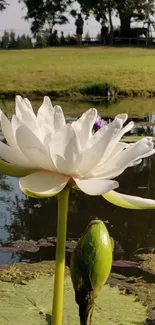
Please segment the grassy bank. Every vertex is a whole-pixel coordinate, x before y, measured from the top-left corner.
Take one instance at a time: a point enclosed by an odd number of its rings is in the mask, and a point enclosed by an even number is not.
[[[66,97],[64,96],[77,97],[106,96],[109,92],[113,95],[155,95],[155,49],[122,48],[98,47],[85,47],[81,48],[75,47],[73,48],[55,48],[28,50],[0,51],[0,94],[12,98],[16,93],[29,94],[36,98],[46,93],[54,97]]]

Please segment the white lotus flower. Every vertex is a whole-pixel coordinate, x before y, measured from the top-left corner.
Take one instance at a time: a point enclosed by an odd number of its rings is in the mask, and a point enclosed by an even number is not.
[[[127,132],[131,130],[133,126],[133,121],[123,127],[123,123],[127,120],[127,114],[121,114],[116,116],[113,122],[108,124],[93,134],[92,129],[97,117],[97,113],[96,109],[91,109],[87,111],[75,122],[67,125],[60,105],[53,107],[48,97],[45,97],[43,103],[35,115],[28,99],[23,99],[17,95],[15,108],[16,114],[12,116],[11,123],[8,119],[2,112],[0,114],[2,131],[7,142],[7,144],[0,142],[0,171],[8,175],[13,176],[20,177],[19,182],[20,187],[23,192],[30,196],[39,197],[47,197],[55,195],[61,191],[67,184],[77,187],[89,195],[102,195],[109,201],[117,205],[135,208],[155,208],[155,200],[150,200],[128,196],[123,196],[113,190],[119,186],[118,182],[112,179],[120,175],[126,168],[140,163],[142,158],[150,156],[154,153],[152,138],[146,137],[134,144],[129,144],[120,142],[121,137]]]

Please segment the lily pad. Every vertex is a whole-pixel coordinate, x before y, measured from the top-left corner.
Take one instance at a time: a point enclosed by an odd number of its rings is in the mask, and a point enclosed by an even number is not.
[[[138,258],[142,261],[141,264],[141,268],[145,271],[152,273],[152,275],[155,275],[155,254],[147,254],[143,253],[145,254],[137,255],[137,259]]]
[[[9,283],[0,281],[0,324],[7,325],[50,325],[50,319],[52,300],[52,291],[54,279],[54,276],[42,276],[42,277],[31,280],[25,285]],[[126,296],[125,294],[120,294],[118,287],[112,288],[108,285],[105,285],[100,296],[96,300],[96,305],[92,325],[129,325],[133,324],[140,325],[144,324],[146,317],[146,308],[139,302],[135,302],[135,296],[133,295]],[[78,308],[74,300],[74,293],[70,277],[68,274],[65,278],[64,314],[63,325],[79,325]]]
[[[55,271],[55,261],[45,261],[43,262],[27,264],[29,263],[18,263],[5,267],[2,269],[0,269],[0,279],[1,281],[19,283],[23,284],[22,283],[39,277],[44,275],[45,276],[53,275]],[[65,271],[69,273],[69,269],[67,267]]]
[[[43,262],[33,263],[16,263],[12,265],[9,265],[5,266],[4,264],[4,268],[0,269],[0,281],[17,283],[22,284],[28,281],[33,279],[38,278],[41,276],[50,276],[54,275],[55,271],[55,261],[41,261]],[[66,265],[65,270],[65,275],[69,275],[70,271],[68,267]]]

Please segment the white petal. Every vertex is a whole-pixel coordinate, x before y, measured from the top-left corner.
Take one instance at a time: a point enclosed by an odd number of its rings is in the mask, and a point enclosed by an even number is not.
[[[51,173],[53,172],[39,171],[41,172],[36,172],[20,179],[19,184],[21,189],[26,195],[31,196],[43,198],[45,197],[49,197],[55,195],[61,191],[66,185],[69,179],[70,178],[59,174]]]
[[[120,175],[125,169],[138,163],[139,163],[141,158],[150,156],[154,153],[152,140],[150,137],[146,137],[136,143],[132,144],[126,149],[119,153],[119,155],[116,155],[107,160],[105,164],[104,162],[101,167],[100,165],[93,173],[94,177],[105,178],[109,179],[114,178]]]
[[[44,99],[43,103],[39,109],[37,115],[37,122],[40,129],[41,134],[42,138],[42,141],[47,144],[47,137],[51,139],[55,133],[61,130],[66,123],[65,120],[63,112],[60,106],[57,106],[53,107],[49,97],[45,96]]]
[[[56,171],[55,165],[53,163],[50,157],[49,157],[43,152],[38,148],[34,148],[30,147],[28,148],[22,148],[23,152],[28,159],[33,162],[33,166],[36,166],[38,168],[44,169],[48,171]]]
[[[78,134],[79,139],[82,147],[85,147],[87,143],[87,142],[92,136],[92,130],[95,122],[97,118],[97,110],[95,109],[90,109],[84,113],[78,120],[72,123],[72,126],[77,134]]]
[[[35,167],[39,167],[48,170],[55,171],[56,169],[52,161],[45,148],[37,136],[29,129],[24,125],[22,125],[17,129],[16,134],[16,139],[20,149],[27,158],[33,163]]]
[[[119,138],[118,137],[120,133],[123,129],[122,128],[124,121],[126,118],[126,114],[119,114],[121,115],[117,115],[113,121],[113,122],[110,123],[96,132],[89,142],[89,147],[96,144],[104,134],[105,152],[107,157],[107,151],[110,147],[111,149],[111,144],[112,144],[114,140],[116,143],[119,142]],[[104,159],[105,161],[105,156]],[[116,140],[117,138],[117,142]]]
[[[11,123],[12,131],[15,138],[15,142],[16,140],[16,132],[18,128],[22,125],[23,125],[22,121],[14,114],[12,116]]]
[[[108,161],[109,157],[114,155],[113,151],[115,151],[115,149],[120,140],[125,133],[130,131],[133,127],[134,125],[134,121],[133,123],[132,121],[128,123],[124,128],[120,130],[112,140],[107,147],[106,154],[106,160],[104,156],[104,162]]]
[[[21,120],[22,116],[22,112],[24,111],[28,111],[31,112],[32,115],[34,115],[34,114],[31,104],[27,98],[24,98],[24,100],[21,96],[17,95],[15,99],[15,108],[16,114]]]
[[[67,124],[63,129],[62,131],[56,133],[50,145],[50,151],[51,157],[55,165],[60,173],[62,173],[70,175],[73,173],[75,173],[77,169],[77,165],[75,163],[76,158],[77,158],[81,151],[81,150],[78,138],[71,124]]]
[[[119,142],[115,144],[115,146],[112,151],[108,158],[107,157],[109,155],[106,155],[106,159],[107,160],[103,162],[106,163],[106,161],[111,161],[109,160],[112,159],[112,160],[118,156],[116,155],[119,155],[122,151],[132,145],[127,143],[121,142]]]
[[[142,198],[140,197],[132,196],[119,193],[114,191],[111,191],[107,193],[102,196],[109,202],[120,207],[131,209],[142,209],[140,210],[147,209],[155,209],[155,200]]]
[[[16,135],[17,129],[18,129],[22,126],[24,125],[22,121],[15,115],[13,115],[12,118],[11,122],[12,130],[16,143],[17,150],[18,148],[20,152],[23,156],[24,156],[23,152],[20,149],[17,142]],[[25,126],[27,131],[27,134],[32,133],[34,133],[33,131],[35,130],[30,130],[29,127]],[[35,137],[39,138],[38,133],[38,131],[36,135],[34,134],[34,138]],[[24,137],[27,138],[27,137],[28,136]],[[25,158],[26,160],[26,157]]]
[[[138,160],[131,162],[128,166],[128,167],[132,167],[137,165],[141,163],[142,161],[142,159],[138,159]],[[155,153],[155,149],[152,149],[152,150],[145,154],[144,154],[142,158],[147,158],[151,156]]]
[[[132,131],[131,130],[134,126],[134,122],[132,121],[130,122],[122,129],[118,135],[118,137],[117,141],[119,141],[125,133],[130,132],[128,131]]]
[[[53,125],[54,113],[54,109],[51,102],[49,97],[45,96],[42,104],[38,110],[37,115],[37,122],[40,128],[41,127],[42,127],[45,121],[46,122],[48,123],[48,128],[51,123],[51,131],[52,133]]]
[[[61,130],[66,123],[64,115],[61,107],[57,105],[54,108],[54,123],[55,133],[56,133]]]
[[[79,170],[80,174],[83,175],[87,174],[89,172],[93,169],[99,164],[101,160],[104,160],[104,156],[106,153],[107,147],[114,136],[118,133],[122,126],[122,121],[118,119],[115,119],[112,123],[108,125],[108,127],[104,132],[104,128],[100,129],[99,131],[95,133],[93,137],[90,139],[89,144],[90,147],[86,150],[79,156],[77,160],[77,164],[80,165]],[[95,137],[95,142],[94,140]]]
[[[116,117],[122,120],[123,124],[125,123],[128,118],[128,114],[124,113],[120,114],[119,113]]]
[[[142,161],[142,159],[138,159],[140,160],[135,160],[137,161],[133,162],[132,163],[127,166],[130,167],[131,167],[139,165]]]
[[[15,99],[15,104],[16,104],[15,106],[16,114],[21,116],[21,110],[29,110],[33,112],[32,106],[29,100],[26,98],[23,99],[20,95],[17,95]]]
[[[120,155],[114,162],[114,164],[116,164],[120,167],[124,165],[125,166],[126,166],[132,162],[133,162],[136,160],[138,160],[144,157],[148,157],[148,156],[152,155],[153,146],[154,146],[153,142],[151,137],[146,137],[144,138],[133,145],[128,147],[126,150],[122,151]]]
[[[19,95],[17,95],[15,99],[15,107],[16,117],[17,115],[20,119],[22,117],[21,112],[22,108],[23,110],[23,104],[22,106],[23,100],[23,98]],[[25,107],[25,104],[24,105]]]
[[[27,98],[24,98],[24,102],[26,105],[28,109],[29,107],[29,110],[33,112],[33,110],[32,106],[30,102]]]
[[[14,148],[12,148],[0,141],[0,157],[6,161],[15,165],[23,167],[35,168],[37,166],[34,166],[32,162],[28,161],[26,157],[25,158],[23,154],[20,154],[19,150],[17,150]]]
[[[153,149],[151,150],[145,154],[143,154],[142,158],[147,158],[151,156],[155,153],[155,149]]]
[[[0,160],[0,172],[6,175],[13,177],[22,177],[30,174],[35,172],[37,170],[33,169],[27,168],[17,166],[4,161]]]
[[[116,188],[119,186],[118,182],[112,180],[108,180],[92,179],[86,179],[88,180],[82,179],[84,180],[75,178],[74,179],[78,187],[85,193],[91,195],[100,195],[110,191],[111,190]]]
[[[38,134],[39,130],[38,131],[37,121],[36,117],[32,109],[29,108],[29,106],[21,96],[16,96],[16,107],[15,105],[16,116],[21,120],[23,124],[27,125],[27,127],[31,129],[34,133]]]
[[[2,158],[14,164],[17,164],[17,166],[23,166],[32,167],[32,163],[26,158],[19,148],[17,144],[14,132],[14,130],[12,127],[12,125],[5,115],[1,112],[1,123],[2,131],[6,140],[9,145],[9,146],[5,146],[5,144],[0,145],[1,149],[1,151],[0,153]]]
[[[107,162],[109,166],[109,158],[113,158],[118,155],[118,151],[115,149],[119,149],[119,153],[125,148],[129,146],[129,144],[126,144],[121,147],[121,144],[119,144],[119,141],[124,133],[127,132],[133,128],[134,123],[132,122],[128,123],[122,130],[123,123],[127,120],[127,114],[120,114],[115,117],[115,118],[112,123],[109,123],[106,127],[102,128],[98,131],[95,134],[91,139],[89,143],[89,148],[91,145],[91,143],[96,146],[96,143],[101,140],[100,139],[104,138],[104,142],[102,142],[102,146],[104,143],[104,154],[100,163],[101,168],[102,170],[102,164]],[[98,171],[99,173],[99,166],[97,166]],[[103,166],[104,170],[106,169]],[[95,164],[94,167],[96,167]],[[96,176],[98,176],[97,173]]]
[[[95,167],[90,173],[86,174],[86,177],[91,178],[91,177],[98,178],[106,178],[110,179],[115,177],[117,176],[118,168],[117,169],[112,167],[114,167],[113,165],[114,159],[116,159],[120,154],[123,150],[132,145],[130,144],[125,143],[121,142],[118,142],[115,147],[115,148],[109,158],[107,162],[102,162],[96,166]],[[124,171],[124,168],[121,168],[122,172]],[[131,167],[132,166],[135,164],[131,163]],[[106,167],[108,164],[108,170]],[[111,178],[111,174],[115,176],[113,176]],[[139,160],[139,164],[141,161],[142,160]],[[109,169],[111,170],[109,173]],[[110,176],[110,177],[108,176],[109,174]]]
[[[17,148],[17,144],[13,133],[11,124],[8,118],[4,115],[2,111],[0,111],[1,126],[2,132],[9,146]]]
[[[42,142],[47,151],[50,152],[50,144],[53,140],[54,134],[52,134],[52,132],[46,134],[44,131],[44,135],[42,137]]]
[[[49,140],[50,141],[51,141],[54,134],[55,134],[54,123],[54,109],[51,102],[49,97],[45,96],[42,104],[39,109],[37,113],[37,122],[39,129],[41,139],[46,148],[48,149]]]

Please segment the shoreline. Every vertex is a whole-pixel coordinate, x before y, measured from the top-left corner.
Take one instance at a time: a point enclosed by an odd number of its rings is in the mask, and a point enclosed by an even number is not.
[[[1,101],[6,100],[10,100],[8,101],[14,100],[14,99],[16,95],[20,95],[23,97],[27,97],[31,100],[42,100],[42,99],[45,95],[50,97],[53,101],[58,99],[62,101],[67,101],[69,100],[74,102],[75,101],[104,101],[106,102],[124,99],[137,98],[155,98],[155,90],[145,91],[144,90],[138,91],[132,90],[128,91],[120,90],[116,88],[110,88],[107,90],[108,89],[103,89],[103,95],[101,91],[98,91],[100,92],[95,91],[95,94],[89,92],[89,90],[87,94],[87,89],[81,89],[81,91],[74,91],[74,92],[66,90],[57,90],[34,90],[30,91],[24,90],[19,90],[1,91],[0,89],[0,99]]]

